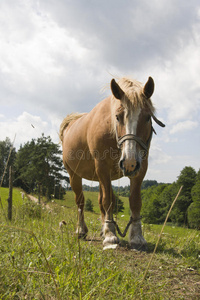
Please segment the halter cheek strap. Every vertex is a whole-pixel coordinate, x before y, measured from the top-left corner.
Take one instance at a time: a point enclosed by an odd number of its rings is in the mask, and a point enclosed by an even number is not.
[[[117,130],[116,131],[116,137],[118,148],[121,148],[122,144],[127,140],[132,140],[136,141],[145,151],[147,155],[147,153],[149,148],[153,133],[157,134],[153,127],[152,125],[151,128],[151,132],[149,137],[146,143],[139,137],[133,134],[125,134],[124,136],[120,137],[118,137]],[[159,126],[164,127],[165,127],[165,124],[164,124],[159,120],[156,118],[152,111],[151,110],[150,114],[153,119]]]
[[[145,151],[147,153],[149,148],[153,133],[153,132],[156,133],[153,127],[151,127],[151,132],[149,137],[146,143],[139,137],[135,136],[137,135],[131,134],[125,134],[124,136],[120,137],[119,138],[117,134],[117,142],[118,148],[121,148],[122,144],[127,140],[133,140],[137,142]]]
[[[149,102],[148,101],[146,102],[148,107],[149,107],[150,114],[153,119],[159,126],[164,127],[165,127],[165,123],[164,125],[160,120],[158,120],[153,112],[152,112]]]

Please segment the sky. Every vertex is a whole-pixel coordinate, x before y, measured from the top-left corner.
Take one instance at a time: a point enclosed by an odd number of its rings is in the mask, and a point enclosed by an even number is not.
[[[60,124],[65,116],[72,112],[88,112],[99,102],[110,94],[109,83],[113,77],[129,76],[145,83],[149,76],[153,77],[155,84],[155,90],[152,99],[157,111],[156,116],[166,124],[166,128],[160,128],[157,124],[153,124],[157,134],[153,138],[151,145],[148,170],[145,179],[169,183],[176,181],[182,169],[186,166],[192,166],[197,172],[200,167],[200,26],[200,4],[199,0],[97,0],[0,0],[0,141],[4,140],[8,136],[12,142],[16,136],[13,147],[17,148],[33,138],[40,137],[43,132],[46,136],[50,135],[54,143],[59,143],[58,133]],[[129,184],[128,178],[123,178],[113,184],[124,185]]]

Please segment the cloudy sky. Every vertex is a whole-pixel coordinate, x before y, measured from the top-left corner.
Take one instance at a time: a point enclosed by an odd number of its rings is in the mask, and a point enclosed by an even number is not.
[[[155,92],[152,99],[157,109],[157,115],[167,126],[163,129],[154,124],[158,136],[153,137],[150,153],[149,168],[145,179],[154,179],[160,182],[174,182],[184,166],[191,166],[199,171],[200,166],[200,23],[200,0],[100,0],[0,0],[0,141],[9,136],[12,142],[16,133],[15,147],[43,134],[51,136],[54,142],[59,142],[58,136],[59,126],[63,118],[68,114],[75,111],[84,112],[90,111],[96,104],[111,92],[102,88],[109,84],[113,76],[129,76],[145,83],[149,76],[153,76],[155,83]],[[125,184],[129,182],[121,179],[119,184]]]

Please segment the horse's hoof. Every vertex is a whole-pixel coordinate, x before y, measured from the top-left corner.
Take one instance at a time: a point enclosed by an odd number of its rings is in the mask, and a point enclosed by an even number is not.
[[[138,251],[140,251],[143,252],[141,251],[145,252],[149,249],[148,248],[147,244],[142,244],[130,243],[130,249],[137,250]]]
[[[104,246],[103,249],[104,250],[112,249],[116,249],[118,246],[118,244],[108,244]]]
[[[119,240],[117,236],[113,235],[105,237],[105,239],[103,241],[103,250],[108,249],[114,249],[118,246],[119,242]]]
[[[85,239],[87,235],[88,231],[87,226],[83,227],[79,226],[81,227],[77,227],[76,232],[77,236],[78,234],[78,239]]]

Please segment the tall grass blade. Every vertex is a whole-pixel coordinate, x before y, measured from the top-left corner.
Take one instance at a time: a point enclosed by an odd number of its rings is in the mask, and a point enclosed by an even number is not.
[[[61,300],[61,299],[58,287],[55,280],[53,272],[49,263],[46,257],[45,253],[38,240],[37,237],[34,232],[26,229],[20,228],[13,226],[6,225],[2,225],[0,226],[4,227],[20,231],[30,234],[36,241],[43,256],[45,260],[50,273],[54,283],[56,289],[57,299],[60,300]]]
[[[160,233],[156,244],[152,255],[147,266],[144,276],[142,280],[141,285],[142,285],[145,279],[150,266],[156,251],[160,240],[165,226],[170,214],[173,207],[178,198],[183,187],[184,186],[181,186],[173,202],[172,203],[167,215],[165,219],[165,221],[163,225]]]

